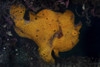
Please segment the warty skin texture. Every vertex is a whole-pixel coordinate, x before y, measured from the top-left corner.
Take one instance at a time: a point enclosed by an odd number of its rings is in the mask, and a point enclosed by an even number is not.
[[[46,9],[42,10],[36,14],[30,11],[29,14],[29,16],[30,20],[28,21],[27,22],[24,18],[25,11],[25,7],[21,4],[19,5],[12,5],[10,9],[10,13],[11,17],[14,21],[15,24],[14,29],[19,36],[31,39],[35,41],[39,48],[38,50],[41,57],[41,58],[47,62],[51,63],[55,63],[55,61],[51,54],[53,49],[56,56],[59,57],[59,52],[63,52],[71,50],[78,42],[79,41],[78,37],[79,39],[79,31],[82,25],[82,24],[75,25],[74,22],[74,18],[75,18],[73,13],[69,10],[67,10],[63,13],[57,12],[55,12],[49,9]]]

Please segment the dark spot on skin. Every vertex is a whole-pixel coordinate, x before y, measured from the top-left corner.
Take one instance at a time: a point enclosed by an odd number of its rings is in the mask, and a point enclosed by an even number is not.
[[[46,57],[49,55],[42,54]]]
[[[18,12],[17,10],[16,12]]]
[[[56,32],[56,30],[53,31]]]
[[[23,11],[19,12],[22,13],[22,12]]]
[[[35,17],[35,20],[37,20],[37,17]]]
[[[48,18],[45,19],[48,20]]]
[[[43,13],[42,15],[44,15]]]
[[[67,33],[69,33],[68,30]]]
[[[35,36],[38,37],[38,35]]]
[[[45,55],[44,53],[43,55]]]
[[[76,34],[75,31],[74,34]]]
[[[38,28],[36,31],[37,32],[39,32]]]

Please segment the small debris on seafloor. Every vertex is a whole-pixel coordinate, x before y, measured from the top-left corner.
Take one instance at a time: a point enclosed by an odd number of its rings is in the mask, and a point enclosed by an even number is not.
[[[7,31],[9,32],[5,32],[8,34],[6,35],[13,36],[11,32],[12,31]]]
[[[4,51],[6,48],[7,47],[3,47]]]
[[[8,26],[6,24],[2,26],[5,28]]]
[[[18,49],[15,49],[15,51],[18,51]]]

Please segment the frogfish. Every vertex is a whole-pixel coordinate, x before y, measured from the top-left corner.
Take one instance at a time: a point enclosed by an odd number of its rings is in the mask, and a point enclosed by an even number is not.
[[[38,47],[38,51],[41,58],[45,61],[49,63],[55,63],[55,60],[52,55],[52,51],[54,51],[56,57],[59,57],[59,52],[63,52],[71,50],[79,41],[79,36],[80,32],[79,32],[82,26],[82,23],[78,23],[76,26],[74,23],[75,17],[73,12],[69,10],[66,10],[66,11],[62,13],[60,12],[56,12],[50,9],[44,9],[40,11],[37,13],[35,13],[31,11],[29,11],[29,20],[25,20],[24,18],[25,12],[26,10],[24,5],[20,4],[18,5],[12,5],[10,8],[10,12],[9,10],[10,15],[13,20],[15,25],[14,24],[14,29],[15,31],[19,36],[31,39],[36,43]]]

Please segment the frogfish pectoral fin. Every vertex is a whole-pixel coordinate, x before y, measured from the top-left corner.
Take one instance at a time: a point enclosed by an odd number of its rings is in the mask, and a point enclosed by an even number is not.
[[[52,52],[52,48],[51,50],[50,47],[46,47],[44,48],[39,48],[39,53],[42,59],[46,61],[47,62],[51,63],[55,63],[54,57],[53,59],[51,52]]]
[[[59,54],[59,52],[58,51],[54,49],[54,52],[56,57],[60,57]]]

